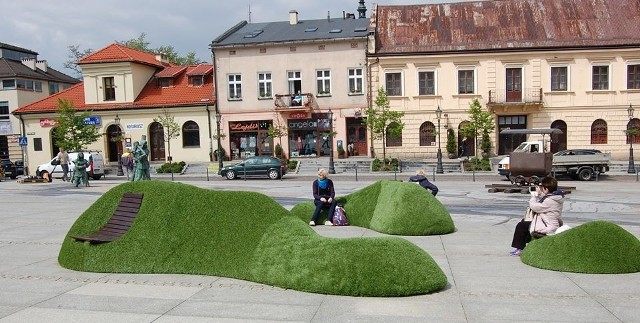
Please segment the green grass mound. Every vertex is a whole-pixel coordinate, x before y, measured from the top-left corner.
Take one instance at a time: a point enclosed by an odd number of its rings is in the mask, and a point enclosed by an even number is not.
[[[338,202],[343,202],[349,223],[348,224],[368,228],[382,233],[398,235],[437,235],[455,232],[455,226],[447,209],[428,191],[416,184],[389,180],[381,180],[358,191],[345,196],[336,198]],[[290,213],[306,222],[310,220],[315,208],[313,201],[305,201],[294,206]],[[326,216],[325,208],[318,223],[324,223]]]
[[[294,217],[274,200],[262,194],[253,192],[212,191],[180,183],[160,181],[126,182],[108,191],[83,213],[73,225],[63,243],[58,260],[63,267],[80,271],[124,273],[171,273],[211,275],[235,278],[304,291],[329,294],[360,296],[404,296],[429,293],[445,288],[447,278],[432,258],[421,249],[401,238],[362,238],[340,239],[320,237],[307,224]],[[68,236],[91,234],[107,222],[124,192],[143,193],[144,197],[140,210],[130,230],[120,238],[110,243],[96,244],[77,242]]]
[[[640,240],[616,224],[605,221],[593,221],[581,225],[564,232],[533,241],[528,245],[520,258],[525,264],[544,269],[567,272],[602,274],[633,273],[640,271]]]

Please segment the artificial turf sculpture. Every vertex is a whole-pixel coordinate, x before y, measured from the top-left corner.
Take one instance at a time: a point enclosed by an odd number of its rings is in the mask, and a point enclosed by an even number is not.
[[[397,237],[340,239],[321,237],[303,221],[291,216],[289,212],[269,197],[255,192],[212,191],[180,183],[157,181],[140,181],[124,183],[109,190],[81,215],[69,231],[63,243],[58,259],[63,267],[80,271],[126,273],[169,273],[200,274],[230,277],[304,291],[330,294],[360,296],[405,296],[435,292],[445,287],[448,279],[428,254],[408,241]],[[100,228],[112,214],[124,192],[144,193],[144,199],[135,221],[128,232],[119,239],[109,243],[95,244],[78,242],[69,237],[86,235]]]
[[[520,257],[523,262],[534,267],[558,271],[597,274],[615,274],[640,272],[640,240],[621,227],[613,223],[605,221],[592,221],[558,234],[538,239],[529,243]]]
[[[371,229],[382,233],[398,235],[437,235],[455,232],[455,225],[447,209],[429,192],[415,183],[406,183],[388,180],[381,180],[362,189],[343,197],[338,197],[337,201],[343,203],[350,224]],[[313,201],[306,201],[296,205],[290,212],[303,220],[308,221],[314,209]],[[322,218],[320,223],[325,222]]]

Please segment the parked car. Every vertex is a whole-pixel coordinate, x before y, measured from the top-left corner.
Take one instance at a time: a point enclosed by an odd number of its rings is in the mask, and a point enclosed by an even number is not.
[[[17,160],[14,162],[16,169],[17,176],[18,175],[24,175],[24,161],[22,160]]]
[[[3,159],[1,160],[0,161],[0,166],[3,170],[4,174],[5,177],[9,177],[12,179],[16,179],[17,175],[17,173],[15,164],[8,159]]]
[[[89,159],[90,163],[86,170],[90,177],[97,180],[104,176],[104,159],[101,153],[95,152],[83,152],[85,159]],[[62,168],[59,165],[57,155],[50,162],[38,166],[36,170],[36,175],[44,177],[44,174],[56,174],[56,178],[61,178],[63,174]],[[69,175],[71,177],[74,165],[73,161],[77,159],[78,152],[69,153]]]
[[[287,170],[285,161],[275,157],[269,156],[254,156],[246,159],[239,163],[228,166],[226,166],[219,170],[218,174],[230,180],[240,177],[267,177],[271,179],[278,179],[285,175]]]

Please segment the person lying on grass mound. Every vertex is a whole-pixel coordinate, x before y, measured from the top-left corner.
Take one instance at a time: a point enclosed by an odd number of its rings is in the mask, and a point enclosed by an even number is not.
[[[532,221],[522,221],[517,224],[514,233],[511,246],[516,249],[509,253],[512,256],[520,256],[527,243],[531,241],[532,237],[531,232],[543,235],[553,234],[563,223],[561,216],[564,199],[564,192],[557,189],[558,182],[555,178],[549,177],[544,177],[540,184],[536,186],[536,192],[532,196],[529,202],[529,207],[535,214]]]
[[[330,207],[325,225],[333,225],[332,220],[336,206],[334,185],[331,179],[327,177],[328,172],[324,169],[320,169],[318,172],[318,179],[314,180],[312,187],[313,189],[314,203],[316,207],[309,224],[311,226],[315,226],[319,215],[322,209],[323,208]]]
[[[436,196],[438,192],[438,187],[434,184],[432,183],[426,178],[425,173],[423,169],[420,169],[416,171],[416,175],[410,177],[409,181],[417,183],[422,187],[430,191],[433,196]]]

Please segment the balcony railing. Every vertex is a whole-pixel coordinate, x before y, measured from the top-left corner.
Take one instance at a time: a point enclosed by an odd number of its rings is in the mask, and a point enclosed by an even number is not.
[[[504,89],[489,90],[489,100],[488,104],[512,104],[535,103],[542,103],[543,95],[542,88],[527,88],[520,91],[508,91]]]
[[[275,110],[286,109],[303,109],[312,108],[317,105],[315,103],[315,98],[313,94],[309,93],[301,93],[297,94],[276,94],[274,100]]]

